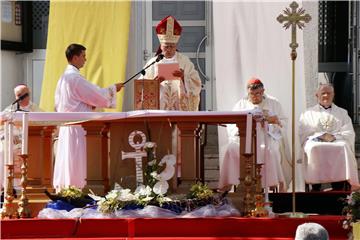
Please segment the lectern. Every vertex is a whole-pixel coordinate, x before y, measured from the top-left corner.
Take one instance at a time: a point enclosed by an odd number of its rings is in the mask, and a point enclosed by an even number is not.
[[[134,81],[134,110],[155,109],[159,109],[159,82],[158,80],[150,79],[138,79]]]

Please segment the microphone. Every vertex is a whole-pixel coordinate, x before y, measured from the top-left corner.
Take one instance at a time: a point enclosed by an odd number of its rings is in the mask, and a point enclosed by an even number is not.
[[[141,73],[143,75],[145,75],[145,70],[151,66],[158,62],[164,58],[164,55],[163,54],[159,54],[156,59],[147,66],[132,76],[122,84],[124,85],[130,81],[134,78]]]
[[[158,62],[164,58],[164,55],[163,54],[159,54],[156,59],[155,61]]]
[[[12,104],[13,105],[20,102],[24,99],[29,96],[29,93],[26,93],[24,94],[19,97],[17,97],[19,98],[15,100]]]

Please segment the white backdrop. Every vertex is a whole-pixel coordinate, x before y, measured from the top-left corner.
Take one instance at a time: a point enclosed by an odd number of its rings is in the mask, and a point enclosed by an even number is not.
[[[231,110],[234,105],[238,100],[246,95],[246,83],[249,78],[253,76],[259,77],[265,85],[265,93],[274,96],[281,102],[284,111],[288,119],[288,135],[289,143],[291,146],[291,118],[292,108],[291,77],[292,75],[290,53],[291,29],[285,30],[282,26],[276,19],[285,7],[289,7],[290,1],[274,2],[248,2],[244,1],[238,2],[222,2],[218,1],[213,3],[214,25],[215,59],[216,92],[217,110]],[[296,91],[296,115],[295,119],[297,124],[301,112],[306,109],[305,94],[303,32],[298,30],[297,33],[297,42],[300,44],[297,50],[298,56],[296,62],[296,73],[295,77],[296,81],[295,87]],[[220,160],[221,162],[224,151],[224,146],[227,142],[226,130],[222,127],[219,127],[219,140]],[[297,190],[303,190],[303,186],[297,184]],[[296,153],[299,149],[297,146]]]

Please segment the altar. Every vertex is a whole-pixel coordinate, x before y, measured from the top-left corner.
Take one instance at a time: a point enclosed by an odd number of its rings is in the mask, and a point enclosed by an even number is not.
[[[134,187],[136,183],[136,175],[135,158],[126,157],[128,153],[136,152],[136,145],[151,141],[157,143],[156,156],[161,159],[165,154],[174,154],[176,158],[176,173],[171,183],[171,189],[175,192],[182,188],[189,186],[197,181],[203,181],[203,168],[200,159],[200,141],[201,124],[223,124],[234,123],[238,126],[240,139],[245,138],[246,120],[247,112],[196,112],[149,110],[141,110],[137,111],[112,113],[41,113],[29,112],[29,169],[28,173],[29,187],[51,187],[54,160],[53,147],[53,132],[58,125],[81,124],[87,132],[87,183],[86,188],[90,189],[99,194],[107,193],[116,182],[125,187]],[[15,124],[20,124],[23,113],[14,113],[12,117]],[[243,180],[245,174],[244,160],[241,154],[240,165],[240,175]],[[245,149],[245,141],[241,141],[240,152],[243,153]],[[252,152],[256,152],[256,141],[252,141]],[[252,126],[252,138],[255,138],[255,128]],[[8,117],[1,113],[0,119],[4,120]],[[141,157],[143,166],[146,164],[146,159]]]

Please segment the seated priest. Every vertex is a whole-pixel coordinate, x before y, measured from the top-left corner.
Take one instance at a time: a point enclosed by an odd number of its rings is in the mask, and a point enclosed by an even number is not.
[[[348,181],[354,187],[359,187],[357,162],[354,153],[354,148],[355,134],[351,120],[346,110],[339,107],[333,103],[334,95],[334,87],[330,84],[321,84],[316,93],[318,103],[301,114],[299,126],[299,134],[303,152],[304,177],[307,184],[312,184],[312,191],[321,191],[321,183],[331,183],[333,190],[345,190]]]
[[[262,187],[272,187],[282,192],[287,190],[287,187],[291,179],[291,162],[286,135],[286,125],[287,120],[283,113],[282,108],[277,99],[268,95],[264,94],[265,89],[263,83],[257,78],[251,78],[247,84],[247,96],[236,103],[232,111],[248,110],[254,114],[258,114],[263,117],[264,122],[260,128],[260,133],[258,137],[259,142],[257,156],[257,161],[265,163],[262,168]],[[239,184],[240,170],[240,161],[238,128],[233,124],[227,126],[229,138],[229,144],[227,145],[223,160],[220,165],[220,170],[219,189],[224,190],[229,190],[231,186]]]
[[[16,100],[18,100],[16,104],[12,104],[5,108],[3,112],[14,112],[18,111],[27,112],[43,112],[36,104],[31,101],[31,94],[30,90],[28,86],[24,84],[18,84],[14,89],[14,95]],[[21,152],[22,135],[22,131],[21,126],[15,125],[13,129],[13,139],[14,161],[14,184],[15,188],[19,187],[20,182],[21,166],[21,160],[19,156],[18,156]],[[4,127],[3,124],[0,128],[0,169],[4,170],[4,141],[5,135]],[[4,180],[5,176],[4,171],[0,171],[0,188],[4,187]]]
[[[24,111],[29,112],[42,112],[42,111],[36,104],[31,101],[30,90],[28,86],[24,84],[18,84],[14,89],[15,100],[20,100],[15,104],[10,105],[3,110],[6,112]]]
[[[177,51],[177,44],[181,34],[182,28],[176,19],[172,16],[168,16],[159,22],[156,28],[156,31],[160,44],[159,48],[156,53],[156,56],[150,59],[145,66],[145,67],[156,61],[156,63],[147,68],[143,79],[157,79],[160,83],[160,109],[169,110],[198,111],[200,99],[201,83],[200,77],[193,64],[188,57],[182,54]]]

